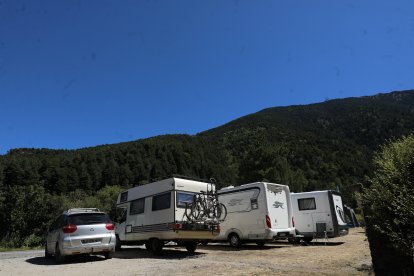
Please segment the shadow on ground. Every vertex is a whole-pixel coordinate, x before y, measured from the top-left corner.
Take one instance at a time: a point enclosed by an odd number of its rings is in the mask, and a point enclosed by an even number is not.
[[[125,259],[145,258],[146,259],[184,259],[197,258],[201,257],[207,253],[196,252],[192,253],[187,252],[186,250],[181,247],[173,246],[165,246],[160,254],[156,255],[148,250],[141,248],[123,248],[115,253],[114,258]]]
[[[31,258],[26,260],[26,263],[27,262],[34,265],[41,265],[45,266],[54,265],[60,265],[78,263],[83,263],[100,261],[104,261],[106,259],[102,256],[96,255],[79,255],[75,256],[71,256],[67,257],[66,258],[64,262],[60,264],[56,263],[54,259],[53,258],[37,257]]]
[[[237,248],[231,247],[230,245],[226,244],[213,244],[215,243],[204,246],[199,246],[198,248],[200,249],[212,251],[250,251],[267,250],[286,247],[273,244],[266,244],[263,246],[259,246],[255,244],[243,244]]]
[[[122,259],[184,259],[197,258],[202,256],[207,253],[198,253],[200,252],[190,253],[181,249],[183,248],[170,248],[166,247],[158,256],[149,251],[145,249],[133,247],[128,248],[124,248],[116,252],[113,258]],[[105,257],[98,255],[77,255],[75,256],[68,256],[63,263],[59,264],[52,258],[38,257],[34,257],[26,260],[29,264],[46,266],[53,265],[60,265],[80,263],[95,262],[105,261]]]

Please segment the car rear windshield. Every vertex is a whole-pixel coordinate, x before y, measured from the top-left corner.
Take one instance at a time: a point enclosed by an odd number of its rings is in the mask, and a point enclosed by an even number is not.
[[[97,224],[106,223],[111,222],[109,216],[103,213],[95,214],[97,213],[93,214],[75,214],[68,217],[68,224],[82,225]]]

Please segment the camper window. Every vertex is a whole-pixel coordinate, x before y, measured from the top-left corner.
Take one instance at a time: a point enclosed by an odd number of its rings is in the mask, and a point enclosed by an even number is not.
[[[131,201],[130,208],[130,215],[134,215],[144,213],[145,207],[145,198],[140,198],[142,199],[136,199],[138,200]]]
[[[315,198],[304,198],[302,199],[298,199],[298,203],[299,209],[300,211],[307,210],[315,210],[316,208]]]
[[[121,193],[120,200],[121,204],[123,202],[126,202],[128,198],[128,191]]]
[[[251,201],[251,208],[252,210],[257,209],[258,209],[258,202],[257,198],[252,198]]]
[[[155,211],[165,209],[169,209],[171,205],[171,194],[170,192],[155,196],[152,199],[152,211]]]
[[[177,192],[177,207],[181,208],[185,208],[187,204],[189,204],[193,202],[194,193],[189,193]]]

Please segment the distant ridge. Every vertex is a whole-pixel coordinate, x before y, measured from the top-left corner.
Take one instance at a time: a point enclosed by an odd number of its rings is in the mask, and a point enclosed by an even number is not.
[[[0,157],[0,185],[18,185],[32,181],[41,183],[48,192],[55,194],[80,189],[94,192],[107,185],[133,186],[167,175],[178,174],[205,179],[213,177],[221,184],[239,184],[262,180],[287,184],[295,191],[340,188],[346,194],[349,186],[364,181],[364,176],[371,174],[371,162],[374,152],[386,141],[414,132],[414,90],[408,90],[356,98],[335,99],[315,104],[268,108],[232,121],[224,125],[193,135],[165,135],[134,141],[74,150],[26,149],[15,149]]]

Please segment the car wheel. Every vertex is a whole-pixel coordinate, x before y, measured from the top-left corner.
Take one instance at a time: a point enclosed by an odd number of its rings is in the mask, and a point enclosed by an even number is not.
[[[260,241],[258,242],[255,243],[260,247],[263,247],[265,244],[265,242],[263,241]]]
[[[116,235],[116,243],[115,248],[117,251],[121,250],[121,240],[120,240],[118,235]]]
[[[146,241],[145,244],[145,246],[146,250],[151,251],[151,245],[150,241]]]
[[[64,262],[65,258],[65,256],[61,254],[59,247],[59,246],[58,242],[56,245],[55,252],[55,260],[57,263],[61,263]]]
[[[241,245],[241,241],[238,235],[234,233],[230,235],[228,239],[230,244],[230,246],[235,247],[233,248],[237,248]]]
[[[160,240],[156,238],[154,238],[150,240],[150,244],[151,250],[155,255],[159,255],[161,253],[163,246],[163,242]]]
[[[311,237],[305,237],[304,236],[303,241],[308,242],[310,242],[314,239]]]
[[[185,245],[186,248],[189,253],[194,253],[196,251],[197,247],[197,242],[192,242],[193,241],[189,242],[186,242]]]
[[[116,250],[112,250],[109,252],[105,252],[104,255],[105,259],[112,259],[114,255],[115,251]]]
[[[301,239],[302,238],[291,237],[289,239],[288,237],[288,242],[291,244],[296,245],[294,244],[299,244]]]
[[[51,255],[47,250],[47,244],[45,244],[45,258],[49,258],[48,259],[52,257],[52,253]]]

